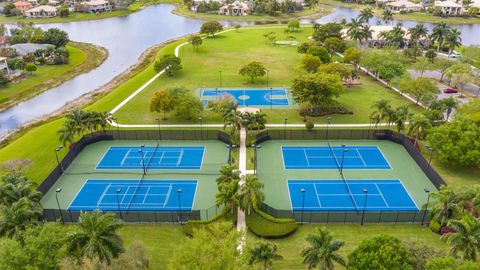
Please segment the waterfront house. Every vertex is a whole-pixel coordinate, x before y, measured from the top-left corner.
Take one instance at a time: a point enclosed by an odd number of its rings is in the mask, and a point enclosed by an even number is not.
[[[57,16],[57,7],[55,7],[47,5],[41,5],[26,11],[25,14],[27,17],[32,18],[46,18],[53,17]]]
[[[28,10],[32,8],[33,6],[30,2],[26,1],[19,1],[14,3],[16,9],[17,9],[23,13],[23,14]]]
[[[112,8],[109,1],[104,0],[90,0],[92,1],[85,2],[82,4],[86,6],[86,11],[90,13],[96,13],[107,12],[112,10]]]
[[[221,7],[218,12],[219,15],[236,16],[246,16],[250,14],[251,10],[249,6],[246,2],[242,2],[236,1],[231,4],[227,4]]]
[[[386,4],[386,8],[394,13],[400,13],[415,12],[419,11],[423,9],[423,5],[411,2],[410,1],[400,0],[401,1],[391,2]]]
[[[454,16],[461,15],[463,12],[463,6],[460,4],[456,3],[452,1],[435,1],[434,6],[435,7],[440,7],[442,11],[442,14],[449,16]]]

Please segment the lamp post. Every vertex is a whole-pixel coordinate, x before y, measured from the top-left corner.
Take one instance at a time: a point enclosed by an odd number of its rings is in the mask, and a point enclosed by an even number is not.
[[[329,136],[329,126],[331,123],[332,117],[327,117],[326,133],[326,140],[328,140]]]
[[[343,150],[342,153],[342,158],[340,170],[340,173],[343,177],[343,169],[344,161],[345,153],[348,152],[348,148],[345,148],[345,145],[342,145]]]
[[[180,224],[183,225],[182,218],[181,205],[181,201],[180,197],[182,192],[183,192],[181,188],[180,187],[177,191],[177,194],[179,206],[179,210]]]
[[[306,190],[304,188],[300,188],[302,189],[300,190],[302,194],[302,203],[301,218],[301,225],[303,225],[303,220],[304,210],[304,206],[305,194]]]
[[[364,223],[364,219],[366,208],[368,196],[368,189],[363,189],[363,193],[365,194],[365,198],[363,210],[362,215],[361,222],[362,227]]]
[[[120,194],[122,190],[123,189],[120,188],[116,189],[116,197],[118,209],[118,211],[120,215],[120,219],[124,220],[123,219],[123,218],[120,206],[119,199],[119,192]]]
[[[428,188],[424,188],[424,191],[427,195],[427,200],[425,210],[423,214],[422,219],[422,220],[421,224],[423,227],[425,219],[427,211],[428,211],[428,207],[430,196],[430,190]]]
[[[203,140],[203,119],[204,118],[200,117],[198,119],[200,122],[200,129],[201,135],[200,133],[201,137],[201,140]]]
[[[428,145],[425,145],[425,148],[430,152],[429,159],[429,165],[431,165],[432,158],[434,150],[433,148]]]
[[[62,174],[64,173],[64,169],[62,164],[59,159],[58,154],[58,152],[64,147],[62,146],[58,146],[55,150],[55,155],[57,163],[57,165],[59,165],[61,169]]]
[[[374,119],[372,116],[370,119],[369,126],[368,130],[367,139],[370,139],[370,135],[371,127]]]
[[[222,70],[219,70],[220,85],[220,89],[221,88],[223,87],[222,76]]]
[[[56,191],[55,195],[58,209],[59,213],[60,213],[61,219],[62,224],[64,224],[63,214],[62,214],[58,198],[58,194],[62,191],[62,188],[57,188]]]
[[[144,154],[143,149],[145,145],[141,145],[140,149],[138,151],[141,155],[141,162],[143,171],[143,175],[146,175],[146,170],[144,160]]]
[[[286,132],[288,120],[288,117],[285,117],[284,120],[284,140],[286,140]]]
[[[161,133],[160,118],[156,118],[158,131],[158,139],[160,142],[161,138],[162,140]]]

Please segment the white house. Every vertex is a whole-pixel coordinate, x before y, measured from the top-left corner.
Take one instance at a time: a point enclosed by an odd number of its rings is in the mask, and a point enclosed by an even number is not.
[[[90,0],[92,1],[84,2],[83,4],[86,8],[87,12],[92,13],[94,13],[107,12],[112,10],[112,8],[109,1],[103,0]]]
[[[250,14],[251,10],[249,6],[246,2],[242,2],[236,1],[231,4],[227,4],[221,7],[218,12],[219,15],[236,16],[246,16]]]
[[[391,2],[386,4],[386,9],[390,10],[394,13],[409,12],[414,12],[422,10],[424,5],[411,2],[404,0],[399,0],[401,1]]]
[[[190,10],[196,12],[198,11],[198,6],[203,3],[208,3],[213,2],[218,3],[219,7],[220,6],[224,5],[226,1],[224,0],[193,0],[191,6],[190,5]]]
[[[442,13],[446,15],[461,15],[463,12],[463,6],[460,4],[456,3],[452,1],[435,1],[434,6],[435,7],[439,7],[442,9]]]
[[[32,18],[44,18],[53,17],[57,16],[57,8],[52,6],[46,5],[41,5],[26,11],[25,14],[27,17]]]

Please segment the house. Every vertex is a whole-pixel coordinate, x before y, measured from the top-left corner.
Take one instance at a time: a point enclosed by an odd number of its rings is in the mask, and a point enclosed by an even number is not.
[[[461,15],[463,12],[463,8],[461,4],[456,3],[452,1],[435,1],[434,6],[435,7],[440,7],[442,11],[443,14],[448,15],[454,15],[452,16]]]
[[[222,6],[224,5],[226,1],[224,0],[193,0],[191,6],[190,5],[190,10],[194,12],[198,12],[198,8],[200,4],[205,3],[216,3],[220,6]]]
[[[419,10],[423,9],[423,5],[421,4],[413,3],[405,0],[401,0],[399,1],[388,3],[386,4],[386,8],[394,13],[403,13],[421,11]]]
[[[16,50],[19,56],[24,56],[34,52],[40,49],[46,49],[50,47],[54,47],[54,45],[50,44],[43,44],[25,43],[19,43],[11,46],[9,47]]]
[[[85,2],[82,4],[86,7],[86,11],[90,13],[96,13],[107,12],[112,10],[112,6],[111,6],[109,1],[103,0],[90,0],[92,1]]]
[[[30,2],[24,1],[19,1],[14,3],[16,9],[20,10],[23,14],[28,10],[32,8],[33,6]]]
[[[45,5],[41,5],[41,6],[36,7],[26,11],[25,14],[27,17],[32,18],[46,18],[53,17],[57,16],[57,8],[52,6]]]
[[[236,16],[246,16],[250,14],[251,10],[247,3],[243,2],[236,1],[231,4],[227,4],[221,7],[218,12],[219,15]]]

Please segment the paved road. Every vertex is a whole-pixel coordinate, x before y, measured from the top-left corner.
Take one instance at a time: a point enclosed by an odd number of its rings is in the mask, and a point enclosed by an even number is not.
[[[480,87],[472,84],[467,84],[464,88],[465,91],[473,95],[474,96],[479,97],[480,95]],[[441,72],[437,71],[426,71],[423,76],[440,80],[441,76]],[[408,70],[411,76],[415,78],[421,76],[420,72],[419,72],[412,70]],[[448,83],[448,79],[443,77],[443,81],[446,85]]]

